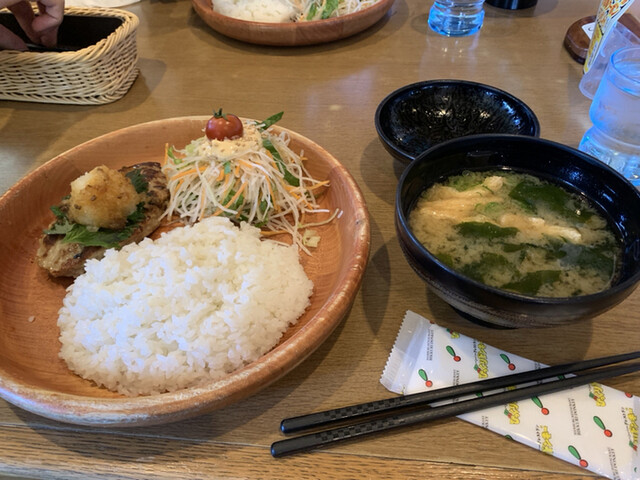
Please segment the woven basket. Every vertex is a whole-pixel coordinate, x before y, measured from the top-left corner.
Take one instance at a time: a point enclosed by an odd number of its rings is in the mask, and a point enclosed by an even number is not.
[[[107,16],[122,19],[122,24],[112,33],[95,44],[77,51],[61,52],[21,52],[13,50],[0,50],[0,99],[8,100],[80,105],[109,103],[121,98],[129,89],[138,74],[137,59],[136,31],[139,23],[138,17],[129,12],[117,9],[67,7],[64,15]]]

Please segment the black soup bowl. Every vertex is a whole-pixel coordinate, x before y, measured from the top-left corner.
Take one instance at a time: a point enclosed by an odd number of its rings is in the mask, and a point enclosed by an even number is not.
[[[442,142],[467,135],[480,134],[513,134],[533,136],[539,136],[540,128],[538,119],[530,107],[521,100],[508,92],[489,85],[464,80],[443,79],[418,82],[400,88],[385,97],[377,108],[374,121],[379,138],[386,150],[394,157],[407,164],[428,149]]]
[[[395,225],[400,245],[408,263],[435,293],[463,316],[484,325],[499,328],[525,328],[557,326],[595,317],[623,301],[636,288],[640,275],[640,192],[617,172],[590,156],[573,148],[540,138],[516,135],[499,135],[490,134],[463,137],[440,144],[423,153],[404,169],[397,188],[395,211]],[[622,246],[622,263],[609,289],[594,294],[557,298],[528,296],[488,286],[456,272],[438,259],[420,243],[411,231],[408,217],[422,193],[430,186],[465,171],[482,171],[486,170],[506,170],[530,174],[555,184],[584,197],[606,218]]]

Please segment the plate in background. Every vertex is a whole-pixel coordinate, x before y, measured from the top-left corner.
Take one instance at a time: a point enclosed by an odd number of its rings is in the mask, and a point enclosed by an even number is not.
[[[372,6],[358,12],[334,18],[304,22],[278,23],[256,22],[237,19],[223,15],[213,10],[211,0],[192,0],[192,5],[197,14],[214,30],[229,37],[249,43],[274,46],[299,46],[326,43],[348,37],[361,32],[378,22],[392,6],[394,0],[380,0]]]

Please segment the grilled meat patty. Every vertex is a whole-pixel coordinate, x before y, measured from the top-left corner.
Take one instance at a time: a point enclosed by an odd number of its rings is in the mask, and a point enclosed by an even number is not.
[[[159,163],[151,162],[120,168],[120,172],[126,175],[134,170],[138,170],[140,175],[148,184],[146,192],[140,194],[141,200],[144,204],[144,217],[133,229],[130,235],[125,239],[119,242],[119,247],[132,243],[138,242],[150,234],[159,226],[161,217],[167,207],[170,195],[167,186],[167,181]],[[106,247],[87,246],[72,242],[63,242],[64,234],[45,234],[41,238],[36,260],[40,266],[45,269],[54,277],[76,277],[84,273],[84,265],[87,259],[103,257]],[[71,206],[69,200],[65,199],[58,206],[61,212],[66,214]],[[52,222],[50,229],[57,223]]]

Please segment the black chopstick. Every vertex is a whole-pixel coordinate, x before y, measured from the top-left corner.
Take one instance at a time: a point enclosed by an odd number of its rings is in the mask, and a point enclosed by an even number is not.
[[[283,433],[292,433],[313,428],[323,427],[335,423],[349,421],[366,416],[379,414],[404,408],[421,406],[440,400],[460,397],[465,395],[537,381],[561,375],[566,375],[577,372],[640,358],[640,351],[562,364],[514,374],[434,390],[355,405],[284,419],[281,423],[280,428]]]
[[[604,368],[576,376],[525,387],[436,407],[410,411],[355,424],[291,438],[275,442],[271,446],[271,453],[275,458],[320,447],[328,444],[351,439],[365,435],[379,432],[398,427],[455,416],[482,409],[513,402],[526,398],[568,389],[603,379],[627,374],[640,370],[640,362]]]

